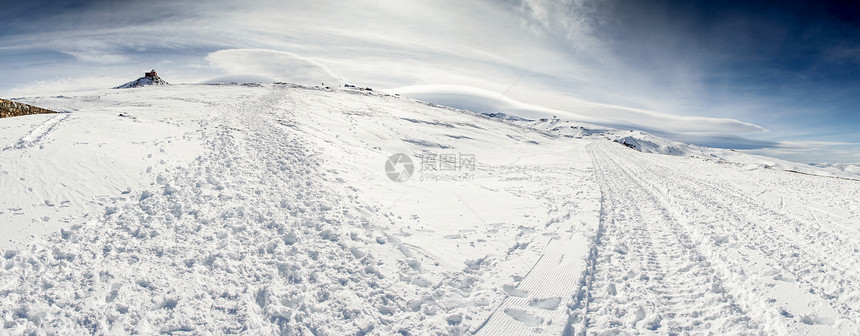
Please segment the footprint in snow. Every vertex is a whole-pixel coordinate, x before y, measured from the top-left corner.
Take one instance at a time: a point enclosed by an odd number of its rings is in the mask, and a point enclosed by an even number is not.
[[[516,288],[516,286],[509,284],[507,284],[503,286],[503,290],[508,294],[506,295],[517,297],[521,297],[523,298],[528,297],[529,292],[527,291]]]
[[[561,297],[553,297],[549,298],[539,298],[541,299],[536,298],[529,300],[529,306],[542,309],[549,310],[553,310],[557,309],[561,302]]]
[[[520,322],[530,327],[535,327],[540,326],[543,321],[541,318],[532,315],[522,309],[512,308],[505,308],[504,313],[508,315],[515,320]]]
[[[608,294],[613,295],[613,296],[617,295],[617,291],[614,283],[610,283],[607,287],[606,289]]]

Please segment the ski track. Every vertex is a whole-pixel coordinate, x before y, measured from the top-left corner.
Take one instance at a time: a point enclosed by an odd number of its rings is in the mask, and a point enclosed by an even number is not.
[[[60,113],[33,128],[30,132],[21,138],[13,145],[8,146],[2,149],[4,150],[17,149],[24,149],[38,145],[43,142],[48,134],[59,124],[69,117],[69,114],[65,113]]]

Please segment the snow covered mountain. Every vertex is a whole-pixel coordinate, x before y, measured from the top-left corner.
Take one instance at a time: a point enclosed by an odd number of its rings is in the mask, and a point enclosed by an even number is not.
[[[838,163],[834,164],[828,163],[814,163],[810,165],[821,168],[831,168],[857,175],[860,175],[860,163]]]
[[[137,79],[116,87],[113,89],[124,89],[140,87],[154,85],[167,85],[170,84],[160,78],[155,70],[150,71],[152,72],[147,72],[144,76]]]
[[[585,123],[556,119],[543,119],[537,120],[511,119],[503,115],[501,117],[535,129],[574,138],[602,138],[610,140],[640,152],[669,155],[693,157],[727,163],[749,166],[755,166],[813,175],[854,179],[860,179],[860,166],[848,164],[804,164],[768,157],[743,153],[734,150],[714,148],[692,145],[657,136],[646,132],[635,130],[619,130]]]
[[[105,90],[19,100],[69,113],[0,119],[0,223],[0,312],[3,334],[162,334],[452,335],[700,334],[857,334],[860,327],[860,181],[793,173],[762,162],[782,161],[685,145],[645,134],[555,120],[532,121],[500,115],[488,116],[365,90],[251,84],[158,86],[143,90]],[[829,174],[828,170],[809,167],[814,174]]]

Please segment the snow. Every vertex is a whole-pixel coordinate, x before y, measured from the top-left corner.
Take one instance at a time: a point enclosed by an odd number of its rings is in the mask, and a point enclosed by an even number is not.
[[[192,137],[192,125],[180,120],[200,111],[193,108],[203,108],[182,101],[184,93],[155,99],[144,91],[108,91],[96,96],[35,98],[30,102],[73,110],[87,109],[86,114],[77,112],[4,119],[0,127],[3,136],[0,141],[0,189],[4,191],[0,203],[0,221],[9,225],[0,226],[0,248],[8,248],[28,241],[30,235],[56,231],[82,220],[92,211],[102,209],[116,197],[128,198],[132,189],[139,190],[150,183],[150,179],[168,168],[187,164],[191,159],[202,154],[201,140]]]
[[[637,131],[617,130],[558,120],[527,120],[509,115],[483,115],[376,92],[274,84],[177,85],[83,92],[71,96],[31,97],[19,100],[69,113],[0,119],[0,218],[3,222],[0,261],[0,312],[3,334],[377,334],[541,334],[545,335],[667,333],[754,334],[857,334],[860,329],[860,259],[860,185],[849,174],[735,152],[686,145]],[[412,159],[415,174],[401,183],[392,181],[385,170],[390,157],[399,152]]]

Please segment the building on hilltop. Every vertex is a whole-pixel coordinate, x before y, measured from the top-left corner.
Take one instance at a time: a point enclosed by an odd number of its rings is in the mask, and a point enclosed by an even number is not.
[[[149,72],[145,72],[143,77],[139,78],[138,79],[119,86],[115,87],[115,89],[120,89],[133,88],[152,85],[167,85],[168,83],[160,78],[154,69]]]

